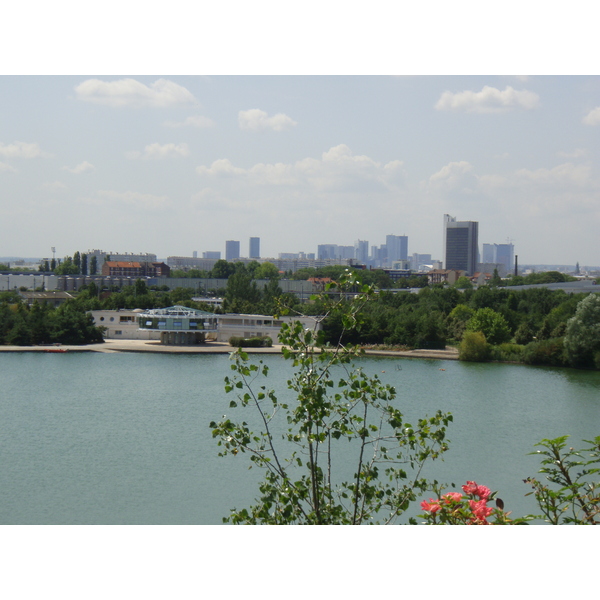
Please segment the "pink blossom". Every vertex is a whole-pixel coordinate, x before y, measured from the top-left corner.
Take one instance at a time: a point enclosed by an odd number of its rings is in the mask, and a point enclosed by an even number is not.
[[[477,496],[482,500],[487,500],[491,493],[490,489],[486,486],[480,485],[473,481],[467,481],[467,483],[461,487],[465,493],[469,495],[473,495]]]
[[[431,498],[430,497],[429,502],[425,501],[421,501],[421,508],[426,511],[428,511],[432,513],[434,513],[440,510],[441,508],[440,503],[439,505],[439,500],[435,500]]]
[[[493,508],[486,506],[486,500],[483,499],[478,501],[471,500],[469,501],[470,507],[475,517],[482,522],[487,523],[486,518],[493,512]]]
[[[466,494],[471,495],[475,494],[476,491],[478,486],[477,485],[474,481],[467,481],[467,483],[461,487]]]
[[[455,492],[452,492],[445,494],[442,498],[447,502],[445,503],[449,503],[453,501],[461,501],[463,497],[461,493]]]

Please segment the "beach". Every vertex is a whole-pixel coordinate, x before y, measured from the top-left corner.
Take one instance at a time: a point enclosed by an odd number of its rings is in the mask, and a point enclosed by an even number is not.
[[[160,353],[179,354],[227,354],[232,352],[236,349],[224,342],[210,342],[202,345],[188,346],[164,345],[155,340],[118,340],[110,339],[101,344],[78,345],[26,346],[0,346],[0,352],[101,352],[105,353],[126,352]],[[458,360],[458,352],[456,348],[448,347],[444,350],[434,350],[420,349],[404,351],[382,350],[365,350],[365,355],[376,356],[449,360]],[[249,354],[280,354],[282,350],[282,345],[274,345],[268,348],[246,348],[243,350]]]

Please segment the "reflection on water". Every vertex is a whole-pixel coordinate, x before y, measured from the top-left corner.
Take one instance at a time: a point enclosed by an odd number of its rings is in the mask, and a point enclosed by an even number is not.
[[[14,353],[0,356],[2,391],[0,398],[0,523],[36,523],[197,524],[219,523],[230,507],[247,505],[252,499],[260,473],[248,469],[244,458],[220,458],[208,425],[210,421],[232,412],[223,389],[223,378],[230,373],[228,357],[215,355],[63,354]],[[537,471],[538,461],[529,454],[538,440],[570,433],[573,445],[600,434],[600,373],[575,370],[426,360],[362,359],[361,366],[397,388],[397,401],[409,421],[438,410],[453,412],[454,420],[447,433],[452,443],[444,461],[432,465],[428,476],[460,485],[470,478],[499,491],[508,509],[518,514],[535,511],[522,480]],[[269,384],[285,394],[290,365],[278,356],[263,356],[271,368]]]

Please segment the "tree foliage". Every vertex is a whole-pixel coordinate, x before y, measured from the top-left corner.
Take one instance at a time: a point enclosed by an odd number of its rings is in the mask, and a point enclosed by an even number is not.
[[[512,337],[511,332],[505,318],[499,313],[490,308],[479,308],[473,315],[466,325],[466,330],[474,332],[482,332],[488,342],[494,345],[509,341]]]
[[[425,491],[434,485],[423,477],[422,470],[427,461],[438,458],[447,448],[446,427],[452,419],[451,415],[438,412],[435,416],[419,419],[414,425],[407,423],[397,407],[395,389],[353,365],[360,353],[357,348],[340,344],[328,345],[321,331],[305,328],[299,321],[282,327],[279,340],[284,346],[283,356],[293,364],[293,374],[287,384],[294,397],[291,401],[282,400],[276,391],[256,379],[268,376],[269,368],[262,361],[250,362],[248,355],[241,351],[234,353],[232,367],[234,375],[225,379],[225,391],[236,394],[229,407],[243,412],[238,421],[227,418],[210,424],[222,454],[247,454],[252,465],[263,469],[265,474],[256,503],[248,508],[234,509],[224,521],[253,524],[352,524],[393,522]],[[339,316],[342,325],[340,339],[360,321],[360,314],[372,293],[372,288],[364,286],[352,302],[328,298],[320,299],[329,314]],[[262,431],[252,431],[244,414],[249,409],[258,413]],[[349,272],[336,288],[343,292],[359,283]],[[342,473],[350,455],[354,461],[354,467],[348,479]],[[277,435],[280,422],[284,433]]]
[[[600,296],[592,292],[578,304],[575,315],[568,321],[564,341],[567,358],[573,366],[584,367],[593,367],[595,360],[599,363],[595,365],[600,369]]]

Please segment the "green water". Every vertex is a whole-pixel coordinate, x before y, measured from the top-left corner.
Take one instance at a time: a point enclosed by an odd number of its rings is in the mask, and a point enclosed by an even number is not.
[[[231,373],[226,355],[80,354],[3,353],[0,358],[0,524],[218,524],[231,506],[245,507],[253,498],[259,473],[248,470],[244,458],[219,458],[208,424],[230,411],[223,389],[223,377]],[[443,481],[461,484],[470,478],[499,491],[507,509],[519,515],[535,510],[522,479],[537,472],[538,460],[528,454],[537,440],[570,434],[574,443],[600,435],[600,372],[425,360],[365,359],[361,365],[397,388],[399,405],[409,420],[440,409],[454,413],[454,422],[447,432],[452,444],[444,462],[433,465],[428,474]],[[271,367],[271,385],[284,390],[290,366],[278,356],[263,357]]]

